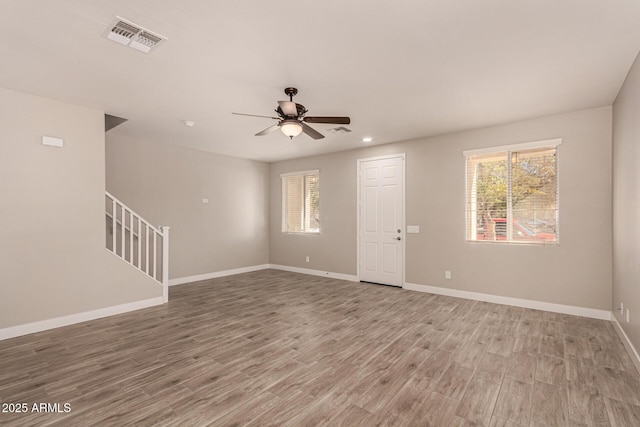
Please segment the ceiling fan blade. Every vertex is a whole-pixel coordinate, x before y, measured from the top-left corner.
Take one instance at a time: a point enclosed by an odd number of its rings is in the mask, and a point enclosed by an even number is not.
[[[278,104],[284,115],[289,116],[297,116],[297,110],[296,103],[291,101],[278,101]]]
[[[308,123],[315,123],[336,124],[350,124],[350,117],[304,117],[304,121]]]
[[[279,118],[270,116],[260,115],[248,114],[242,113],[238,113],[232,112],[233,115],[238,115],[255,117],[268,118],[272,119],[279,120]]]
[[[314,129],[304,123],[302,123],[302,131],[314,139],[321,139],[325,137],[320,133]]]
[[[272,132],[276,130],[280,127],[280,124],[278,123],[265,129],[254,135],[257,136],[262,136]]]

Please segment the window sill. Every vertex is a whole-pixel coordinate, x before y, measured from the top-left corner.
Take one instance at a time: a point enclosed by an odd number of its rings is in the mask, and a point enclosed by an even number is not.
[[[466,239],[465,242],[475,244],[500,245],[505,245],[528,246],[559,246],[559,241],[505,241],[483,240],[470,240]]]
[[[288,235],[299,235],[316,236],[320,235],[320,232],[281,232],[281,234]]]

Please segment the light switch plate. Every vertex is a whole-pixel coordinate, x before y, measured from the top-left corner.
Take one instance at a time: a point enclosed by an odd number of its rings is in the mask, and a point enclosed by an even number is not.
[[[417,225],[411,225],[407,226],[407,233],[412,234],[418,234],[420,231],[420,227]]]

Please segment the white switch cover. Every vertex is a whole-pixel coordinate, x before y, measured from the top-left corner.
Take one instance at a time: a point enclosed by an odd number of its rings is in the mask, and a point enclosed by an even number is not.
[[[209,203],[209,199],[205,198],[203,198],[202,201],[203,204],[205,204]]]
[[[62,138],[51,137],[47,136],[43,136],[42,139],[42,144],[45,145],[59,147],[63,147],[63,143],[64,143]]]
[[[411,225],[407,226],[407,233],[412,234],[418,234],[420,231],[420,227],[417,225]]]

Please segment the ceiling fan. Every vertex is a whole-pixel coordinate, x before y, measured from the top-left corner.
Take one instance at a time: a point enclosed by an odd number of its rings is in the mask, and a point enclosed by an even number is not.
[[[258,136],[262,136],[272,132],[279,128],[283,134],[292,138],[303,132],[314,139],[323,139],[323,135],[308,125],[307,123],[336,124],[350,124],[350,117],[330,117],[306,116],[307,110],[303,105],[293,102],[293,98],[298,92],[297,88],[289,87],[284,90],[285,94],[289,96],[289,101],[278,101],[278,106],[275,111],[279,117],[266,116],[240,113],[233,113],[231,114],[267,118],[278,120],[278,123],[267,128],[254,135]]]

